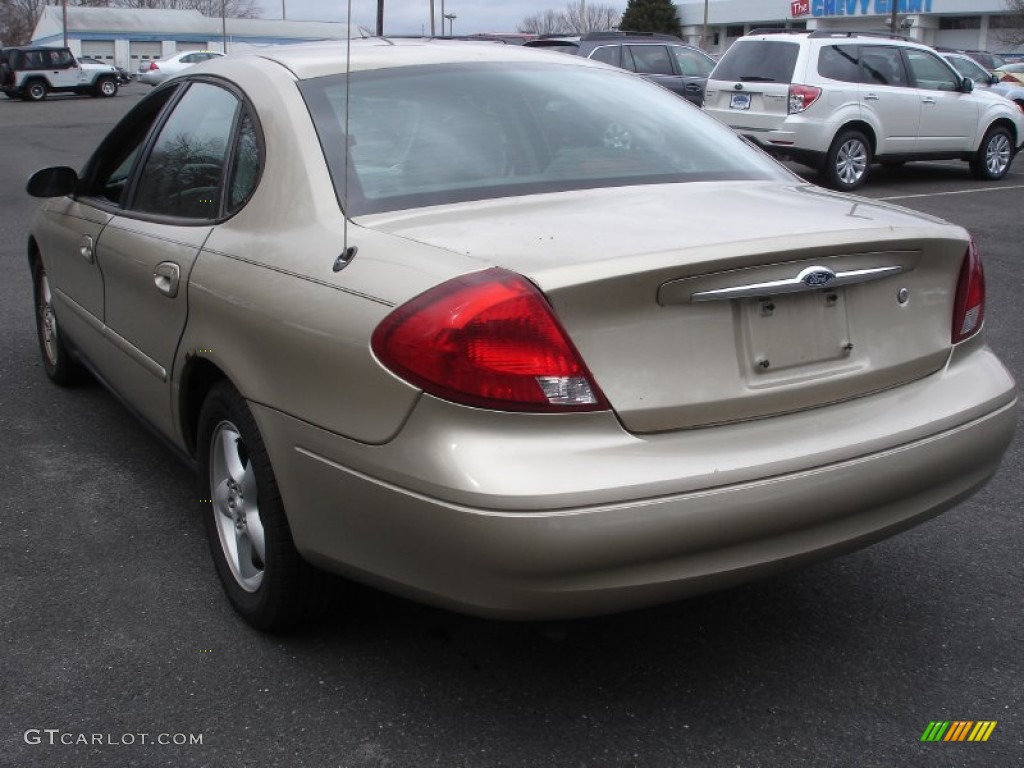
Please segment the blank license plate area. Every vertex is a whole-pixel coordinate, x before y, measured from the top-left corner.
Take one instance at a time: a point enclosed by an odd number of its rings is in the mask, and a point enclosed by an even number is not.
[[[751,104],[751,96],[747,93],[733,93],[730,97],[730,108],[735,109],[741,109],[746,110],[750,108]]]
[[[816,291],[768,298],[742,300],[741,305],[742,324],[745,332],[745,353],[754,371],[763,374],[821,362],[848,358],[853,348],[844,300],[842,291]]]

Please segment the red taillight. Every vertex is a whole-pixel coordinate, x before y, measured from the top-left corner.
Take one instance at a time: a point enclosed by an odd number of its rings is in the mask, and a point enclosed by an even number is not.
[[[370,345],[380,361],[396,374],[429,393],[458,403],[500,410],[529,411],[590,411],[607,409],[606,402],[542,294],[522,276],[499,269],[491,269],[445,282],[396,309],[376,328]]]
[[[159,68],[156,62],[151,62],[149,67],[148,70],[151,71],[157,71]]]
[[[810,86],[793,84],[789,86],[788,109],[789,114],[794,114],[802,112],[812,105],[820,96],[822,91],[821,88]]]
[[[955,344],[972,336],[980,330],[984,319],[985,284],[982,263],[975,244],[971,239],[960,271],[955,299],[951,340]]]

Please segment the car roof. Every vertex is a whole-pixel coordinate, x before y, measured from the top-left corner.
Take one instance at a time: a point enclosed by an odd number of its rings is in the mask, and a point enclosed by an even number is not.
[[[467,41],[416,39],[361,38],[352,40],[350,55],[352,72],[358,71],[432,64],[487,62],[536,62],[550,65],[554,61],[563,66],[595,66],[583,57],[553,57],[547,50],[523,46],[495,45],[489,41]],[[346,49],[345,40],[304,43],[269,47],[242,56],[256,56],[273,61],[288,69],[299,79],[306,79],[344,73],[346,68]]]

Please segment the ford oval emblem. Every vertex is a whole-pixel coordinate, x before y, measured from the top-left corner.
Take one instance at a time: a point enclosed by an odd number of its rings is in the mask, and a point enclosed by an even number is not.
[[[836,278],[836,273],[830,269],[823,267],[811,267],[802,271],[797,279],[807,287],[812,288],[824,287]]]

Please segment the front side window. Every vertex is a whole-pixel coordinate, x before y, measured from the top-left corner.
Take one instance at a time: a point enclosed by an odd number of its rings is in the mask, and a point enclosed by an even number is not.
[[[937,56],[927,51],[912,49],[908,49],[905,53],[917,87],[925,90],[956,91],[959,87],[959,81],[949,67]]]
[[[137,105],[123,118],[98,148],[83,170],[78,194],[96,199],[100,203],[120,207],[125,203],[130,179],[138,158],[153,127],[167,104],[177,91],[177,87],[168,87],[155,92]]]
[[[776,179],[789,177],[774,162],[746,146],[730,129],[705,116],[668,91],[632,76],[598,69],[532,63],[518,66],[480,64],[423,66],[352,73],[348,105],[349,135],[346,139],[346,87],[344,75],[306,80],[299,85],[313,118],[342,208],[351,215],[455,202],[577,189],[728,179]]]
[[[952,57],[948,60],[961,75],[972,80],[978,84],[988,85],[991,79],[989,73],[978,64],[972,60],[965,57],[956,56],[958,57]]]
[[[674,57],[678,68],[682,75],[690,77],[707,77],[713,69],[715,64],[714,60],[698,52],[679,46],[670,46],[670,50]]]
[[[142,170],[131,208],[139,212],[194,219],[214,219],[219,213],[221,181],[240,103],[238,98],[226,89],[204,82],[192,83],[163,126]]]

